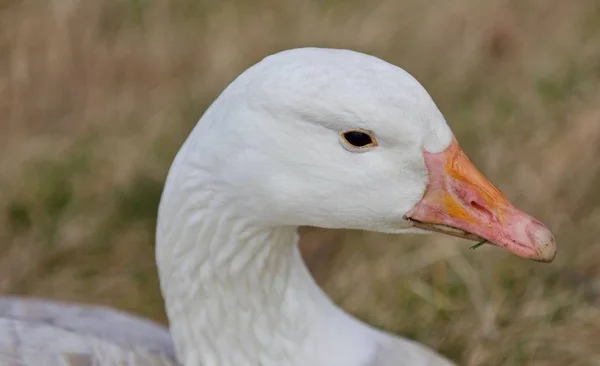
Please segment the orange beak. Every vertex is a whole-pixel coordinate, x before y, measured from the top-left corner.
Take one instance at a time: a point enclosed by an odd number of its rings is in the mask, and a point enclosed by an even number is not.
[[[543,262],[551,262],[556,254],[556,245],[554,237],[547,227],[539,221],[514,207],[500,191],[479,172],[454,140],[445,151],[438,153],[425,152],[425,161],[429,175],[429,183],[423,197],[405,217],[416,227],[473,240],[486,240],[519,256]]]

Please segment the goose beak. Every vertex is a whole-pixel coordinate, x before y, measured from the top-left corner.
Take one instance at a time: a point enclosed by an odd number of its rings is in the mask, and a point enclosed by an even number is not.
[[[554,237],[548,228],[539,221],[514,207],[511,203],[471,162],[454,139],[452,143],[445,151],[438,153],[425,152],[425,161],[429,175],[429,182],[423,197],[405,217],[416,227],[477,241],[486,240],[490,243],[503,248],[519,256],[541,262],[551,262],[556,254],[556,245]]]

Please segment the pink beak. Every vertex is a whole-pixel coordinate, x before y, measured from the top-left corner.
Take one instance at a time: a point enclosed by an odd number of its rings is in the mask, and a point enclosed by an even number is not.
[[[405,217],[417,227],[473,240],[486,240],[519,256],[543,262],[551,262],[556,254],[556,243],[554,237],[547,227],[539,221],[514,207],[508,199],[476,169],[455,140],[445,151],[438,153],[425,152],[425,161],[429,174],[429,184],[422,198]]]

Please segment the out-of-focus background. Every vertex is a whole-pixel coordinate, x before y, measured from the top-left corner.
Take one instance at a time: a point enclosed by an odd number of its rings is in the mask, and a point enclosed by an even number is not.
[[[349,48],[376,55],[409,71],[430,91],[470,158],[518,206],[547,224],[556,234],[560,253],[553,264],[532,263],[486,245],[472,252],[467,241],[438,236],[400,237],[352,232],[312,233],[305,248],[307,260],[323,287],[342,307],[373,324],[423,342],[463,365],[600,365],[600,2],[592,0],[460,0],[296,1],[140,0],[0,0],[0,293],[19,294],[109,305],[165,322],[154,262],[153,238],[157,203],[171,158],[207,106],[237,74],[270,53],[303,45]]]

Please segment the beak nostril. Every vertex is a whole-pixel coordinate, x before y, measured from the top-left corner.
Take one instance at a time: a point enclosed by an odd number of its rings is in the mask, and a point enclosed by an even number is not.
[[[489,221],[493,221],[494,216],[493,213],[480,204],[473,200],[471,201],[470,202],[470,206],[481,214],[487,217]]]

